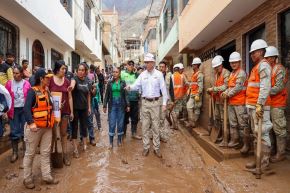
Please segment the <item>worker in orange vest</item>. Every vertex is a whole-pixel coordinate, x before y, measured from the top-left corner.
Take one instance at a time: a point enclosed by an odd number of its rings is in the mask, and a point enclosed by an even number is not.
[[[247,80],[247,76],[246,72],[242,69],[241,64],[241,55],[237,52],[232,52],[229,58],[230,65],[233,70],[230,75],[228,85],[228,89],[222,93],[222,98],[228,98],[228,111],[230,127],[230,141],[228,145],[229,148],[234,148],[240,146],[240,141],[239,128],[244,131],[244,145],[240,152],[244,153],[248,153],[250,147],[249,143],[250,139],[250,129],[248,123],[248,119],[247,110],[245,106],[246,90]]]
[[[251,45],[250,53],[254,66],[252,70],[248,80],[248,84],[246,92],[246,106],[248,110],[251,121],[251,127],[254,135],[256,139],[258,130],[258,126],[259,120],[262,120],[262,133],[261,156],[261,169],[263,170],[269,166],[270,151],[271,143],[269,133],[273,126],[270,119],[270,110],[271,100],[270,96],[271,86],[271,67],[269,63],[264,59],[265,51],[266,53],[267,44],[263,39],[259,39],[254,41]],[[256,162],[254,161],[246,164],[246,169],[256,169]],[[255,139],[254,146],[254,150],[256,151],[257,142]]]
[[[287,134],[286,123],[287,123],[285,115],[285,111],[287,103],[287,93],[286,86],[288,79],[287,73],[285,68],[282,64],[278,64],[277,61],[279,54],[277,48],[273,46],[268,46],[266,50],[265,58],[270,64],[272,68],[272,72],[271,81],[272,87],[270,92],[271,102],[271,117],[273,124],[273,129],[275,134],[276,142],[277,152],[275,156],[271,157],[270,160],[273,163],[281,161],[285,159],[286,139]]]
[[[185,94],[184,98],[183,96],[182,109],[182,113],[180,115],[180,120],[183,121],[187,121],[188,119],[188,114],[186,106],[187,100],[187,94]],[[184,65],[181,63],[179,63],[180,68],[179,72],[184,76],[187,81],[188,79],[188,78],[186,74],[184,72]],[[189,89],[188,85],[185,85],[184,88],[184,92],[187,93],[188,87]]]
[[[199,70],[199,68],[201,64],[202,63],[200,58],[196,57],[197,58],[194,58],[192,63],[193,69],[193,73],[191,77],[190,88],[188,89],[190,97],[186,105],[187,105],[188,119],[188,123],[185,125],[190,128],[192,127],[194,128],[195,127],[200,115],[200,109],[202,105],[202,98],[204,81],[204,77],[203,73]]]
[[[212,63],[212,68],[214,68],[215,74],[215,83],[213,87],[207,89],[207,93],[213,95],[215,103],[215,115],[216,121],[215,125],[222,131],[224,118],[223,119],[224,112],[224,108],[223,104],[224,102],[222,98],[221,97],[221,93],[225,91],[228,87],[228,83],[230,72],[222,66],[224,60],[222,56],[218,55],[213,58]],[[219,137],[218,141],[221,142],[223,138],[223,134],[221,137]],[[222,142],[221,144],[220,142],[220,146],[226,146],[224,142]]]
[[[184,104],[184,97],[186,96],[186,92],[185,88],[188,84],[186,77],[182,74],[180,72],[181,64],[179,63],[180,64],[175,64],[173,68],[174,68],[174,72],[171,78],[171,82],[173,89],[173,100],[174,102],[173,117],[175,125],[172,126],[174,127],[172,128],[177,129],[176,122],[177,124],[177,119],[182,112],[182,108]]]

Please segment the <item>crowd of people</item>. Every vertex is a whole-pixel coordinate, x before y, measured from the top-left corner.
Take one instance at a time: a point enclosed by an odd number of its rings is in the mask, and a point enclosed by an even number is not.
[[[158,64],[158,71],[154,55],[147,53],[144,58],[145,68],[137,68],[133,60],[129,62],[121,68],[113,67],[112,72],[102,72],[99,68],[84,62],[79,64],[74,73],[69,72],[64,60],[56,61],[52,73],[36,65],[31,73],[27,60],[23,60],[21,66],[15,63],[15,55],[7,52],[6,59],[0,55],[0,136],[4,133],[4,124],[9,124],[11,129],[10,137],[12,146],[11,164],[18,160],[18,143],[22,140],[25,153],[23,162],[25,187],[31,189],[35,187],[32,171],[32,164],[38,148],[40,153],[42,180],[48,184],[57,184],[58,182],[51,174],[51,155],[58,132],[61,140],[63,164],[67,166],[71,165],[70,154],[67,146],[69,138],[73,142],[73,158],[80,158],[78,139],[84,152],[87,148],[87,140],[92,146],[96,145],[95,136],[95,130],[102,130],[99,105],[102,104],[103,112],[108,114],[108,124],[109,150],[114,149],[114,136],[117,135],[117,145],[122,146],[127,133],[127,127],[131,124],[131,138],[137,140],[143,140],[143,156],[147,156],[150,151],[150,138],[153,142],[153,152],[159,158],[163,157],[160,148],[160,141],[167,143],[168,137],[168,124],[173,129],[178,129],[178,122],[182,117],[186,122],[186,127],[195,128],[200,117],[204,87],[204,75],[199,68],[202,63],[200,58],[194,58],[192,62],[193,73],[189,79],[185,74],[183,63],[174,64],[172,74],[166,62],[162,61]],[[214,57],[212,61],[215,77],[214,85],[206,90],[211,99],[215,118],[213,127],[218,128],[220,132],[216,141],[221,147],[240,148],[241,154],[247,154],[250,150],[251,144],[251,134],[255,135],[254,146],[255,151],[257,144],[257,134],[259,127],[259,119],[262,123],[262,169],[268,168],[270,162],[277,162],[285,159],[286,137],[286,125],[285,110],[287,97],[286,84],[288,79],[286,70],[282,65],[277,63],[279,54],[276,48],[259,39],[252,43],[250,53],[254,65],[249,77],[242,67],[240,54],[234,51],[229,57],[232,73],[223,67],[224,58],[218,55]],[[225,102],[227,106],[229,125],[229,132],[225,131],[224,108]],[[142,119],[142,137],[137,134],[138,122]],[[245,166],[249,169],[255,169],[257,162],[251,162]],[[94,117],[97,123],[94,127]]]

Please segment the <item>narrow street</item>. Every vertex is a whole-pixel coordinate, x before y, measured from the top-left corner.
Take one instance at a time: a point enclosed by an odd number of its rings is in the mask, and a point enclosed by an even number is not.
[[[1,155],[0,160],[0,179],[1,193],[26,193],[31,192],[54,193],[102,193],[120,192],[129,193],[147,192],[154,193],[164,192],[169,193],[217,193],[226,192],[230,193],[239,192],[279,192],[283,193],[290,186],[284,183],[271,184],[270,182],[279,182],[282,178],[287,179],[286,171],[282,176],[265,177],[263,180],[256,180],[253,175],[243,171],[243,165],[247,159],[242,159],[230,160],[219,163],[212,159],[208,154],[203,151],[193,138],[187,131],[183,130],[176,131],[170,130],[170,139],[168,143],[162,143],[161,148],[163,155],[162,159],[157,158],[151,150],[148,157],[142,157],[142,141],[136,141],[127,136],[124,147],[122,148],[114,147],[113,151],[108,150],[107,115],[102,114],[103,131],[96,133],[97,139],[97,143],[96,147],[89,146],[87,152],[82,152],[79,159],[72,159],[72,166],[59,169],[53,169],[53,173],[60,182],[57,186],[44,185],[41,181],[39,160],[37,158],[34,165],[34,172],[36,183],[36,188],[32,190],[25,189],[22,183],[23,179],[23,170],[19,168],[22,162],[22,159],[13,164],[9,163],[10,151]],[[285,168],[285,163],[282,169],[290,171],[290,167]]]

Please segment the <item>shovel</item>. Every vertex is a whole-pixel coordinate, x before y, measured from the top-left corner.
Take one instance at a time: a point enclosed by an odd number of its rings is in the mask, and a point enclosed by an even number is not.
[[[258,124],[258,129],[257,144],[257,149],[256,164],[256,179],[261,179],[261,173],[262,175],[261,166],[261,144],[262,140],[261,142],[262,125],[262,118],[260,118]]]
[[[220,128],[216,127],[216,123],[215,125],[216,121],[215,114],[215,106],[214,101],[212,95],[211,98],[212,96],[211,101],[211,107],[213,118],[213,124],[210,135],[210,138],[212,142],[216,143],[218,139],[219,135],[221,131],[220,132]]]
[[[210,96],[209,99],[209,117],[208,130],[209,136],[211,134],[212,128],[214,124],[213,123],[212,108],[211,103],[212,105],[212,100]]]
[[[219,146],[222,147],[227,147],[228,145],[228,125],[227,120],[228,122],[227,116],[228,118],[228,114],[227,110],[228,112],[227,103],[227,98],[225,98],[224,101],[224,112],[223,119],[224,117],[223,124],[224,124],[223,127],[223,140]]]
[[[51,156],[52,167],[55,168],[62,168],[63,166],[63,154],[61,142],[60,135],[60,128],[58,123],[57,126],[53,129],[55,129],[55,137],[54,135],[52,146],[53,144]]]

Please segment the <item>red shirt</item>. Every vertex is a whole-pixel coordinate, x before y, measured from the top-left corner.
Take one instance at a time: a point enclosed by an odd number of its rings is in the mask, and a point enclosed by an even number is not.
[[[62,103],[63,105],[61,110],[61,114],[64,115],[70,115],[69,98],[68,92],[67,90],[70,85],[70,81],[66,78],[65,79],[63,85],[60,86],[55,83],[54,81],[54,77],[52,77],[50,81],[49,88],[50,92],[61,92],[62,94]]]

